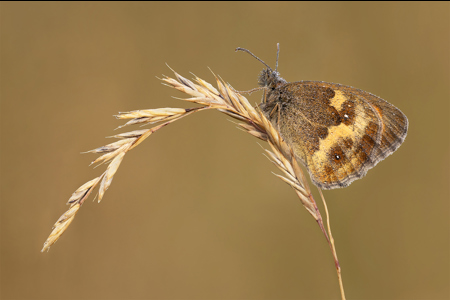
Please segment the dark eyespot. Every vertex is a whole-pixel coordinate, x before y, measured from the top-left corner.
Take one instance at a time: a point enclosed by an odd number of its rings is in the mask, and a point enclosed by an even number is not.
[[[345,158],[344,153],[341,147],[339,146],[334,146],[331,150],[329,154],[331,159],[335,162],[337,162]]]

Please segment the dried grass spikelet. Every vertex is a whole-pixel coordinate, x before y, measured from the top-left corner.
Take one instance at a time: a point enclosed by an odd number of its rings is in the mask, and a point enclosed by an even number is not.
[[[217,89],[197,76],[194,83],[174,72],[175,78],[166,77],[162,79],[163,83],[189,95],[191,97],[182,100],[202,105],[200,107],[184,109],[180,108],[164,108],[132,111],[120,113],[116,118],[129,121],[119,128],[136,124],[143,125],[161,123],[155,127],[133,131],[112,136],[120,140],[87,152],[103,154],[92,162],[92,164],[110,162],[105,172],[100,176],[86,183],[76,190],[69,200],[70,208],[56,222],[50,235],[44,244],[42,251],[48,250],[59,238],[73,220],[76,214],[85,200],[96,186],[100,184],[97,201],[101,201],[126,153],[135,147],[157,130],[193,113],[209,109],[216,109],[240,121],[239,126],[245,131],[269,144],[271,150],[266,150],[268,158],[282,171],[284,175],[275,175],[294,189],[303,205],[318,223],[328,242],[333,253],[340,283],[342,299],[344,299],[340,269],[330,230],[326,232],[323,221],[306,179],[290,147],[282,138],[279,133],[259,109],[252,106],[245,97],[237,92],[222,80],[216,77]]]

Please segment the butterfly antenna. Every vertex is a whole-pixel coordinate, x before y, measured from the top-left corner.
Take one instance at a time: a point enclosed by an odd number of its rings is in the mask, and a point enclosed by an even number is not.
[[[276,67],[275,72],[277,72],[278,66],[279,54],[280,50],[279,43],[277,43],[277,52],[276,63]]]
[[[238,48],[235,49],[235,51],[242,51],[246,52],[252,56],[263,64],[269,69],[272,70],[266,63],[251,52],[248,50],[247,49],[238,47]]]

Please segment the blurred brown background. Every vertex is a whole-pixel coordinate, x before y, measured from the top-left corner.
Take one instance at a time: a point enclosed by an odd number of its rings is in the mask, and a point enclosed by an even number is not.
[[[287,81],[318,80],[350,85],[377,94],[401,109],[410,119],[409,133],[402,148],[348,188],[325,192],[348,299],[449,299],[449,255],[449,187],[449,3],[71,3],[2,3],[1,11],[1,299],[339,299],[339,287],[331,254],[321,231],[290,188],[270,173],[277,170],[263,155],[257,140],[236,128],[225,115],[210,111],[193,115],[159,131],[126,156],[102,203],[87,201],[64,236],[46,253],[39,252],[55,221],[67,208],[65,202],[80,185],[102,173],[105,166],[94,169],[88,166],[96,155],[79,153],[112,142],[104,137],[126,130],[112,131],[123,123],[112,117],[116,112],[150,108],[190,106],[170,97],[184,95],[162,85],[155,76],[172,74],[165,63],[187,78],[191,72],[213,83],[208,67],[240,91],[255,88],[262,65],[245,53],[234,53],[235,47],[247,47],[273,67],[277,41],[281,46],[279,71]],[[251,103],[260,102],[261,92],[250,95]]]

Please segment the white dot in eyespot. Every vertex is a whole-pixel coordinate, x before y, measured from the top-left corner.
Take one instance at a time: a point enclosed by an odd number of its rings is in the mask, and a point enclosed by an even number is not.
[[[340,156],[339,155],[335,155],[336,160],[337,159],[340,159]]]
[[[347,119],[350,117],[346,114],[344,114],[344,118]]]

